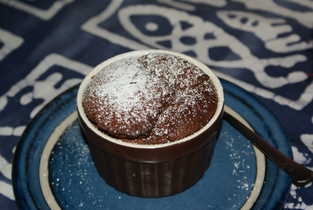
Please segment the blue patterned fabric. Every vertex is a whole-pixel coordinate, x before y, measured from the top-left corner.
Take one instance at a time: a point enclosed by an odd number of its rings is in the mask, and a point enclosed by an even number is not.
[[[83,0],[0,0],[0,130],[0,209],[17,209],[12,189],[11,171],[14,149],[25,127],[42,107],[57,95],[80,81],[86,73],[103,60],[120,53],[135,49],[156,48],[173,50],[193,56],[210,66],[221,77],[230,79],[233,83],[252,93],[270,109],[280,121],[289,138],[295,160],[313,169],[313,52],[313,0],[161,0],[155,1],[133,0],[113,0],[109,1]],[[313,209],[313,185],[300,188],[292,186],[285,202],[285,209]]]

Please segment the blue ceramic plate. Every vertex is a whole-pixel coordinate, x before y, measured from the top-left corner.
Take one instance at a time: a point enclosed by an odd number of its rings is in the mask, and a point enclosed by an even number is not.
[[[183,209],[273,209],[280,207],[290,184],[288,177],[269,161],[265,160],[263,155],[250,144],[240,133],[226,122],[223,122],[221,134],[217,143],[211,166],[199,182],[184,192],[170,197],[149,199],[130,196],[119,192],[107,185],[98,175],[90,156],[88,148],[80,132],[75,109],[77,87],[73,87],[56,98],[41,111],[27,128],[17,148],[13,171],[13,178],[15,195],[19,206],[23,209],[35,210],[42,209],[88,209],[92,210],[101,209],[160,209],[164,210]],[[225,93],[226,105],[234,110],[247,121],[256,131],[260,133],[274,146],[287,155],[291,156],[289,146],[285,137],[275,118],[251,96],[241,89],[227,81],[222,80]]]

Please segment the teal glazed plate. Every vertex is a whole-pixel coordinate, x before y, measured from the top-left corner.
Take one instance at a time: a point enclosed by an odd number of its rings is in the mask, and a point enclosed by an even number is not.
[[[275,209],[282,207],[286,193],[291,183],[289,178],[271,162],[266,160],[261,152],[254,148],[241,133],[224,120],[221,131],[214,153],[211,165],[199,182],[183,192],[172,196],[161,198],[142,198],[131,196],[117,191],[111,187],[99,176],[93,163],[90,154],[79,127],[76,111],[76,97],[78,86],[75,86],[57,97],[52,101],[34,118],[25,131],[17,147],[13,170],[13,185],[17,203],[21,209],[35,210],[56,209],[82,209],[95,210],[99,209],[116,210],[128,209],[153,210],[191,209],[195,210],[212,209]],[[243,121],[254,129],[266,139],[275,147],[291,158],[291,152],[286,137],[273,115],[244,90],[225,80],[222,80],[225,96],[226,111],[233,110],[237,119]]]

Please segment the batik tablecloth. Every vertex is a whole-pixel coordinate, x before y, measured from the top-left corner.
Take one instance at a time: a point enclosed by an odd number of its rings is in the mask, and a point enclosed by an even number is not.
[[[251,93],[265,104],[279,120],[289,138],[295,160],[313,169],[313,49],[313,0],[160,0],[156,1],[132,0],[127,1],[117,0],[106,1],[86,0],[0,0],[0,143],[0,209],[17,209],[12,189],[11,168],[15,147],[25,127],[42,107],[57,95],[80,81],[86,73],[103,60],[120,53],[136,49],[157,48],[178,51],[195,57],[208,65],[220,75],[226,76],[234,83]],[[313,185],[300,188],[292,186],[285,202],[285,209],[313,209]]]

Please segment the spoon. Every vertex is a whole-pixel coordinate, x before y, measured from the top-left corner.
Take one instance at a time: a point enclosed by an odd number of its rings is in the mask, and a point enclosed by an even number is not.
[[[297,163],[273,147],[258,134],[248,127],[242,122],[235,117],[239,115],[229,107],[225,105],[224,114],[224,119],[228,121],[231,125],[237,129],[256,147],[269,159],[275,163],[279,168],[284,170],[292,179],[292,182],[297,186],[303,186],[308,183],[313,181],[313,172],[302,165]]]

